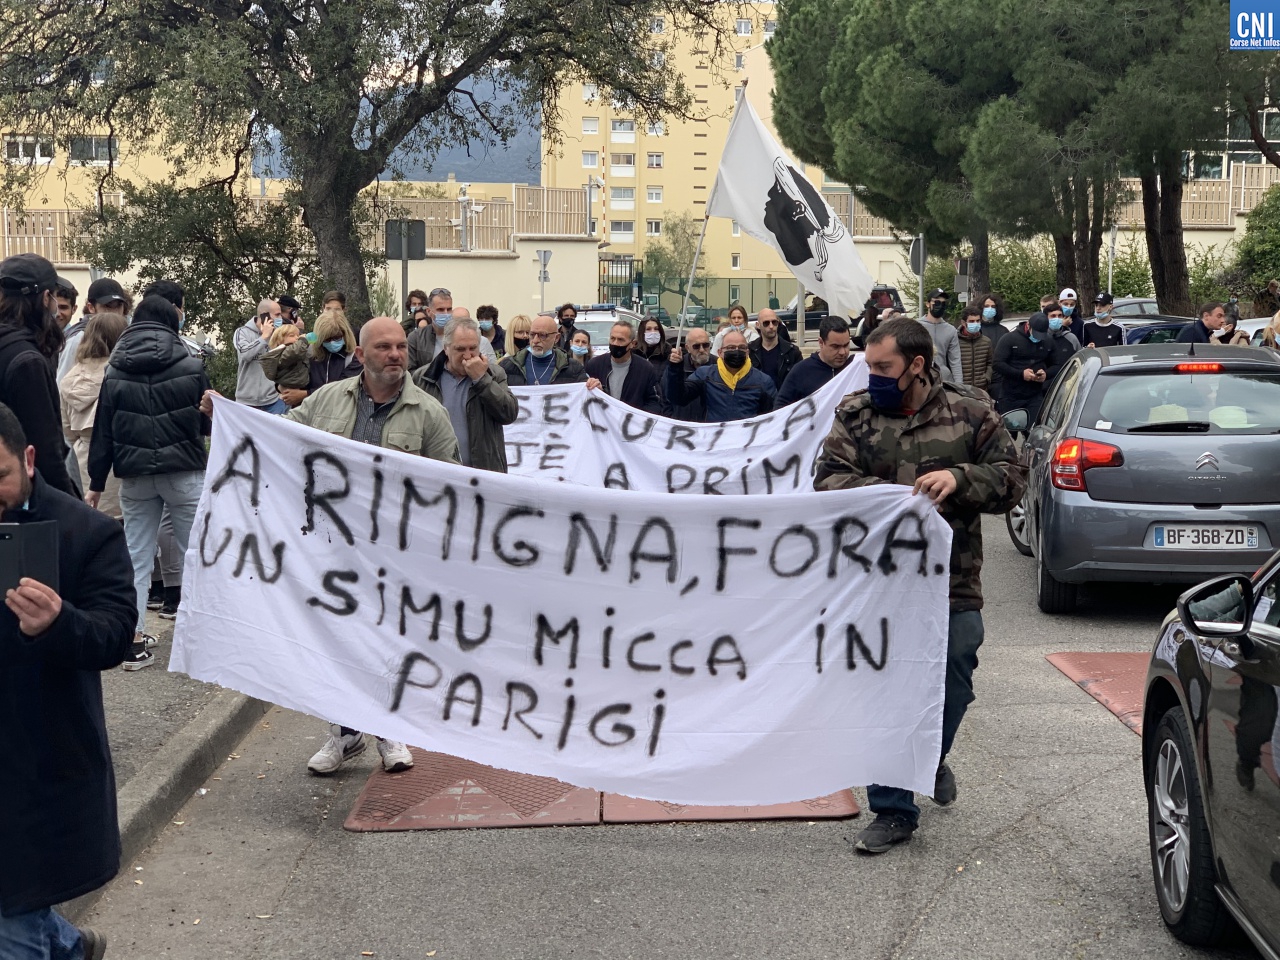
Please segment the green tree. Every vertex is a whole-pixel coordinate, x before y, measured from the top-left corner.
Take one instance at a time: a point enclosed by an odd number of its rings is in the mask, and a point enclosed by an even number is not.
[[[679,73],[664,67],[673,36],[699,35],[713,60],[723,55],[727,34],[717,0],[505,0],[263,0],[121,0],[91,6],[72,0],[0,0],[0,109],[7,124],[65,145],[77,135],[126,132],[131,142],[149,142],[167,154],[179,176],[197,172],[203,158],[247,157],[251,150],[277,142],[326,280],[345,291],[355,320],[368,315],[368,285],[360,249],[357,211],[362,190],[390,168],[397,150],[427,161],[442,143],[505,142],[541,108],[544,127],[554,135],[562,119],[557,105],[567,84],[586,80],[631,106],[639,117],[656,120],[665,115],[690,116],[693,100]],[[664,35],[650,31],[654,14],[668,21]],[[21,168],[5,167],[11,186],[26,174]],[[113,164],[103,171],[103,184],[115,180]]]
[[[659,295],[669,292],[684,295],[703,224],[692,212],[686,210],[678,212],[664,211],[662,237],[648,240],[644,252],[644,271],[646,291],[656,291]],[[705,262],[699,261],[694,283],[706,277]]]
[[[971,246],[971,270],[975,286],[989,287],[987,225],[977,213],[961,160],[967,148],[965,134],[983,103],[1014,88],[1011,66],[1003,51],[1004,40],[990,29],[989,8],[970,0],[789,0],[780,5],[778,30],[768,48],[775,72],[774,123],[783,141],[801,159],[864,189],[858,193],[869,209],[907,233],[924,233],[935,249],[954,246],[967,237]]]
[[[1270,280],[1280,276],[1280,185],[1271,187],[1247,217],[1245,233],[1238,243],[1235,262],[1235,272],[1239,274],[1244,289],[1239,292],[1255,297],[1265,289]]]

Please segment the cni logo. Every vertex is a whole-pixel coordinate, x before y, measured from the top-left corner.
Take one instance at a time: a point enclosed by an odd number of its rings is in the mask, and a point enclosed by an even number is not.
[[[1280,50],[1280,38],[1275,31],[1280,19],[1280,0],[1230,0],[1230,49],[1235,50]]]

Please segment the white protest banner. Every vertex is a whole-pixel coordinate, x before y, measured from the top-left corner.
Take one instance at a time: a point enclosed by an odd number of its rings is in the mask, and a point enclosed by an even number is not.
[[[825,298],[833,315],[857,317],[874,284],[844,224],[765,127],[744,95],[738,101],[727,138],[707,215],[734,219],[744,232],[776,250],[806,289]]]
[[[349,441],[218,399],[209,468],[188,554],[171,668],[326,720],[493,766],[638,797],[694,804],[760,804],[808,799],[868,781],[929,792],[939,762],[948,618],[950,529],[926,500],[897,485],[786,497],[681,498],[585,488],[475,471]]]
[[[771,413],[746,420],[717,423],[692,423],[649,414],[625,404],[601,390],[589,391],[582,385],[513,388],[521,407],[517,421],[504,429],[510,475],[565,481],[579,485],[652,492],[695,494],[792,494],[812,491],[812,469],[818,452],[832,425],[836,408],[845,395],[867,387],[867,368],[861,354],[855,354],[837,376],[813,395]]]

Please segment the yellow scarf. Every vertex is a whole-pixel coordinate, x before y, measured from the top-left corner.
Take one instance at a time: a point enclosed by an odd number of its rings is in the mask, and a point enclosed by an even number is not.
[[[748,375],[752,368],[750,357],[748,356],[745,363],[736,373],[732,372],[725,364],[722,358],[717,357],[717,368],[722,379],[731,391],[736,391],[736,387],[739,382]]]

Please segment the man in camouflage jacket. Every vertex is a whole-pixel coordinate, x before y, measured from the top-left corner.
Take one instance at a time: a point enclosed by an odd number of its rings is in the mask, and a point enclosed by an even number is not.
[[[1011,437],[985,397],[967,386],[940,382],[933,370],[931,337],[917,322],[897,319],[881,325],[867,338],[865,358],[869,368],[869,388],[847,397],[837,409],[834,425],[817,460],[814,487],[819,491],[847,489],[877,483],[899,483],[929,496],[953,530],[950,587],[950,614],[941,755],[932,799],[944,806],[956,796],[955,778],[945,761],[968,704],[974,700],[972,677],[983,638],[981,572],[982,560],[981,513],[1005,513],[1021,500],[1027,482]],[[878,854],[909,838],[919,824],[919,810],[910,791],[871,784],[867,797],[877,819],[857,836],[857,850]]]

